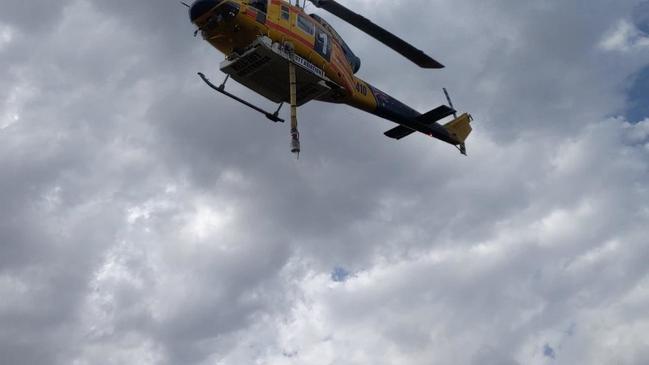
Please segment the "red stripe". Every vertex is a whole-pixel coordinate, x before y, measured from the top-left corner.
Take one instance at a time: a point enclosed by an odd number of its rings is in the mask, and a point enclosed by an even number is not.
[[[245,12],[245,16],[246,15],[254,19],[256,19],[257,13],[255,10],[250,10],[252,9],[247,8]]]

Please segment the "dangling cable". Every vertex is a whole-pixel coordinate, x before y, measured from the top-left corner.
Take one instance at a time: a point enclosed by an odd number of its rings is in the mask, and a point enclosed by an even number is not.
[[[291,46],[290,50],[289,71],[290,90],[291,122],[291,152],[296,154],[299,160],[300,147],[300,143],[297,119],[297,90],[296,71],[295,66],[293,62],[293,51]]]

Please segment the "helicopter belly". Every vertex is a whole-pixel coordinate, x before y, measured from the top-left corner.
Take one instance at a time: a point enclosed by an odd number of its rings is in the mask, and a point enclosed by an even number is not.
[[[291,55],[276,43],[273,43],[268,37],[260,37],[242,54],[234,57],[230,57],[221,63],[220,69],[238,82],[276,103],[289,101],[290,94],[289,85],[289,62],[296,64],[297,78],[297,106],[317,98],[326,98],[332,91],[332,87],[337,88],[336,84],[327,78],[323,70],[298,55],[294,54],[291,62]]]

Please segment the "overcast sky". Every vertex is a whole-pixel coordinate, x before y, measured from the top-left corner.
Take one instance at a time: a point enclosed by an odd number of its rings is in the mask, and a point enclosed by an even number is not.
[[[289,152],[289,126],[273,123],[206,88],[195,74],[198,70],[219,81],[221,54],[193,34],[186,9],[173,0],[4,0],[0,13],[0,358],[1,364],[408,364],[649,364],[649,3],[644,0],[489,0],[340,1],[422,48],[448,67],[438,71],[422,70],[332,16],[324,14],[363,61],[359,76],[423,112],[443,103],[442,86],[448,87],[459,110],[470,111],[476,119],[465,158],[448,145],[417,134],[397,142],[382,135],[392,124],[348,107],[314,102],[299,109],[303,152],[298,162]],[[228,88],[270,109],[274,104],[232,82]]]

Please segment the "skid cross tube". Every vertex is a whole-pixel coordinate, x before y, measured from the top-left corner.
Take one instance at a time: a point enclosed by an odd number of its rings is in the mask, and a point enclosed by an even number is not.
[[[261,108],[226,91],[225,90],[225,84],[230,76],[228,75],[223,83],[219,86],[215,85],[209,81],[204,74],[199,72],[198,74],[205,83],[211,88],[239,102],[260,113],[265,115],[268,119],[274,122],[284,122],[284,119],[278,117],[279,112],[283,104],[280,104],[279,108],[273,113],[267,111]]]

